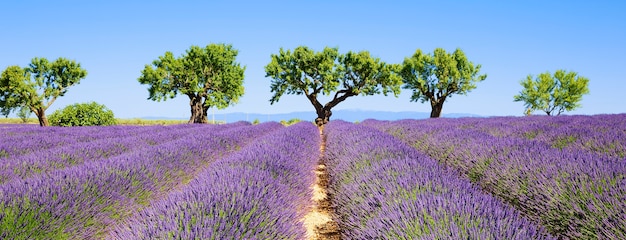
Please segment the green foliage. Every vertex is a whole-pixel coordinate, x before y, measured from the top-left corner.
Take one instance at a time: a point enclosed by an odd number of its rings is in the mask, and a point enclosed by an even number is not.
[[[7,116],[13,111],[19,108],[27,108],[36,114],[39,119],[42,126],[48,125],[45,116],[45,110],[59,97],[64,95],[67,91],[69,87],[77,84],[87,75],[87,71],[81,68],[80,64],[74,61],[63,58],[58,58],[54,62],[50,62],[45,58],[33,58],[28,67],[22,68],[18,66],[10,66],[5,69],[0,76],[0,109],[2,114]]]
[[[64,232],[67,224],[61,221],[55,220],[53,214],[32,203],[28,198],[20,198],[6,204],[4,203],[0,203],[0,229],[2,229],[2,236],[6,239],[69,239],[68,234]],[[39,226],[42,224],[48,224],[51,222],[56,222],[57,224],[54,229],[43,229]]]
[[[9,66],[4,70],[0,76],[0,110],[3,115],[7,116],[15,109],[24,106],[29,99],[26,99],[28,95],[36,92],[34,84],[30,78],[30,74],[24,69],[18,66]]]
[[[31,111],[28,107],[22,106],[19,110],[17,114],[18,116],[22,121],[22,123],[28,123],[30,117]]]
[[[279,54],[272,54],[270,63],[265,66],[266,77],[272,77],[271,90],[274,94],[270,100],[271,104],[278,102],[283,94],[306,95],[316,110],[318,124],[324,124],[329,120],[332,108],[349,97],[359,95],[368,96],[382,93],[386,96],[391,91],[396,97],[400,91],[401,80],[396,73],[399,69],[398,65],[384,63],[377,58],[371,57],[368,51],[354,52],[349,52],[345,54],[340,54],[337,48],[326,47],[322,52],[316,52],[304,46],[300,46],[292,51],[280,49]],[[323,105],[319,102],[318,95],[333,95],[332,100]]]
[[[255,125],[256,125],[260,123],[260,120],[258,119],[253,119],[255,120],[251,123]]]
[[[443,48],[436,48],[433,54],[425,54],[419,49],[409,58],[405,58],[400,75],[402,77],[404,84],[403,88],[412,90],[411,102],[419,101],[422,103],[429,101],[433,109],[431,113],[431,117],[439,117],[440,115],[442,106],[446,99],[453,94],[465,95],[472,90],[476,88],[476,83],[486,80],[487,74],[478,75],[482,65],[475,65],[469,61],[462,50],[458,49],[451,53],[447,53]]]
[[[558,137],[555,139],[553,141],[552,147],[557,148],[561,150],[571,144],[577,141],[577,138],[574,136],[568,135],[570,136],[562,136]]]
[[[241,67],[235,60],[238,53],[231,45],[219,44],[211,44],[203,48],[196,46],[192,46],[180,58],[175,58],[172,52],[167,52],[156,60],[150,65],[146,65],[141,75],[138,79],[139,83],[149,85],[149,100],[162,101],[173,98],[179,94],[189,96],[192,108],[192,115],[189,122],[198,123],[207,123],[207,110],[211,107],[222,109],[238,102],[239,97],[243,96],[244,90],[243,83],[245,67]]]
[[[112,111],[106,108],[106,107],[95,102],[89,103],[79,103],[68,106],[61,110],[56,111],[50,115],[50,121],[51,125],[60,126],[101,126],[114,125],[116,124],[116,120]]]
[[[528,75],[526,79],[520,82],[523,88],[519,94],[514,96],[514,101],[521,101],[525,103],[525,106],[529,111],[540,110],[544,111],[547,115],[551,115],[556,111],[558,116],[565,111],[570,111],[582,106],[578,103],[582,100],[582,96],[589,93],[588,85],[589,79],[578,75],[576,72],[567,72],[564,70],[557,70],[553,75],[549,72],[541,73],[534,80],[532,75]]]
[[[468,176],[471,182],[475,183],[479,183],[482,179],[486,170],[487,169],[488,169],[492,162],[492,159],[484,158],[486,159],[479,159],[474,166],[471,166],[468,170]]]
[[[532,130],[528,131],[523,133],[523,134],[526,139],[531,140],[535,139],[540,132],[540,130]]]
[[[301,120],[297,118],[295,118],[291,119],[286,121],[287,120],[281,120],[280,123],[285,126],[289,126],[295,124],[299,122],[301,122]]]

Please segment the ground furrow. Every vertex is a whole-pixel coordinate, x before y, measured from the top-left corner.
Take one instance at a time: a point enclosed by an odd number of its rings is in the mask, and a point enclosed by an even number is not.
[[[339,229],[337,223],[331,218],[334,214],[334,209],[332,205],[331,197],[328,193],[328,174],[325,161],[325,154],[326,138],[323,132],[323,125],[320,129],[321,144],[320,142],[320,158],[317,167],[314,172],[316,176],[316,180],[314,184],[311,188],[313,205],[310,211],[304,216],[303,220],[307,233],[307,239],[317,240],[318,239],[340,239],[339,234]]]

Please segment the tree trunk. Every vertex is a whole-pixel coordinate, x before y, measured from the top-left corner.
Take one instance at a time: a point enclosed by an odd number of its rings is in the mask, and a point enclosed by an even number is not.
[[[192,94],[189,95],[190,99],[191,115],[189,121],[187,122],[191,124],[194,123],[208,123],[208,120],[204,111],[203,102],[201,97],[196,96]]]
[[[329,122],[330,118],[331,114],[332,116],[332,112],[330,109],[322,108],[318,109],[316,106],[316,112],[318,116],[315,120],[316,125],[319,127]]]
[[[336,92],[332,100],[324,105],[319,102],[316,97],[319,91],[317,91],[312,94],[305,93],[307,97],[315,108],[318,116],[315,120],[316,125],[319,127],[329,122],[331,117],[332,113],[331,109],[339,103],[343,101],[347,98],[352,96],[356,96],[357,94],[353,92],[352,88],[347,88],[349,89],[344,89]]]
[[[208,120],[208,111],[209,107],[207,105],[203,105],[203,114],[202,123],[206,123],[210,122]]]
[[[49,123],[47,118],[45,114],[45,109],[41,108],[37,109],[36,109],[35,113],[38,118],[40,126],[49,126]]]
[[[440,98],[440,101],[431,101],[431,111],[430,118],[439,118],[441,114],[444,100],[443,102]]]

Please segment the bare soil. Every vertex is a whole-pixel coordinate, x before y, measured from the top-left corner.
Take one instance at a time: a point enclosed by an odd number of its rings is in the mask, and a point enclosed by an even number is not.
[[[315,169],[316,179],[316,183],[310,188],[313,192],[312,200],[314,203],[310,210],[302,220],[303,224],[307,231],[307,239],[313,240],[340,239],[340,230],[338,224],[331,218],[335,215],[331,202],[332,197],[327,191],[329,182],[325,162],[325,151],[326,137],[323,133],[323,125],[320,129],[320,133],[322,140],[320,146],[320,158],[317,169]]]

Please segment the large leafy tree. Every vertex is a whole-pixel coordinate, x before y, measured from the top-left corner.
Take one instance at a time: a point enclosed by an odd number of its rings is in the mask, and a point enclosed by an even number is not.
[[[444,102],[454,94],[466,95],[467,93],[476,88],[476,83],[485,80],[487,76],[486,74],[479,75],[481,65],[475,65],[469,61],[462,50],[458,49],[451,53],[446,52],[443,48],[436,48],[433,54],[425,54],[419,49],[409,58],[405,58],[400,74],[403,80],[404,84],[403,88],[413,90],[411,101],[430,102],[431,106],[431,112],[430,117],[435,118],[440,117]]]
[[[192,46],[181,57],[177,58],[169,51],[161,56],[150,65],[146,65],[138,81],[142,84],[149,84],[149,99],[156,101],[166,100],[180,94],[188,96],[190,101],[191,111],[189,123],[208,123],[207,112],[210,107],[225,108],[237,102],[244,92],[243,82],[245,68],[235,61],[238,51],[230,45],[222,44],[210,44],[203,48],[196,46]]]
[[[553,75],[549,72],[541,73],[534,80],[532,75],[528,75],[526,79],[522,80],[520,83],[524,89],[519,94],[514,96],[514,101],[520,101],[524,102],[528,112],[536,110],[542,110],[548,115],[553,115],[556,111],[556,115],[560,115],[563,111],[570,111],[581,106],[579,102],[582,100],[582,96],[589,93],[588,85],[589,79],[578,75],[576,72],[568,72],[564,70],[557,70]]]
[[[387,64],[371,56],[368,51],[354,52],[349,52],[345,54],[340,54],[337,48],[326,47],[322,52],[316,52],[304,46],[300,46],[292,51],[280,49],[279,54],[271,54],[271,61],[265,68],[267,77],[272,77],[271,90],[274,94],[270,100],[271,104],[277,102],[283,94],[305,95],[314,107],[317,113],[316,124],[320,126],[328,122],[332,114],[332,108],[349,97],[360,95],[387,94],[392,91],[396,97],[400,91],[401,80],[396,73],[398,65]],[[322,95],[332,96],[331,100],[323,105],[318,98]]]
[[[86,77],[87,71],[74,61],[63,58],[59,58],[52,62],[49,61],[45,58],[33,58],[28,67],[22,68],[18,66],[8,66],[2,73],[0,77],[0,107],[3,115],[8,116],[8,114],[17,109],[26,108],[35,113],[38,118],[40,126],[48,126],[48,121],[45,112],[56,99],[66,93],[69,87],[77,84]]]

